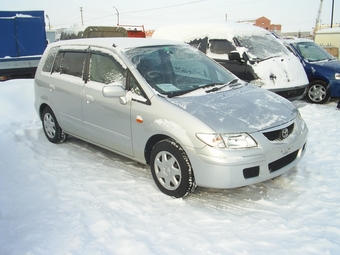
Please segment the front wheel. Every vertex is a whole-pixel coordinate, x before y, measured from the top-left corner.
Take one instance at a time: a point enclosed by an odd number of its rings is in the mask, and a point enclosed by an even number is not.
[[[59,125],[57,120],[53,112],[50,107],[47,107],[43,110],[42,115],[42,122],[43,128],[45,135],[50,142],[55,143],[59,143],[63,142],[66,138],[66,136]]]
[[[153,147],[151,154],[151,158],[150,162],[152,175],[155,182],[158,187],[161,191],[167,195],[178,198],[183,197],[194,191],[196,187],[193,174],[191,165],[188,158],[186,154],[179,144],[174,141],[170,139],[166,139],[159,142]]]
[[[326,103],[330,98],[330,91],[329,91],[327,83],[323,81],[314,81],[309,84],[307,92],[307,98],[309,102],[320,104]]]

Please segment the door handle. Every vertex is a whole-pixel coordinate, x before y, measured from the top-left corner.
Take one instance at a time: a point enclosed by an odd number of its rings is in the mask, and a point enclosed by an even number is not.
[[[85,96],[86,103],[88,103],[89,104],[94,102],[94,98],[92,96],[88,95]]]
[[[53,92],[55,90],[55,86],[51,84],[50,83],[49,88],[50,92]]]

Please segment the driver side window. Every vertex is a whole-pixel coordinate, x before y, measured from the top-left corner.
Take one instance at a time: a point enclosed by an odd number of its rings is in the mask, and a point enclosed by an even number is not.
[[[125,73],[124,69],[119,64],[112,56],[102,54],[92,53],[90,59],[89,76],[89,80],[106,84],[111,84],[109,83],[117,82],[123,85],[125,85],[125,77],[124,73]]]

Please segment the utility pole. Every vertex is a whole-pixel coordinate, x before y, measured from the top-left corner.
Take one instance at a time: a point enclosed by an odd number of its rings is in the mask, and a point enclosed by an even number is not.
[[[51,29],[50,20],[48,15],[46,13],[46,18],[48,19],[49,25],[48,23],[49,29],[50,30]]]
[[[332,29],[333,25],[333,21],[334,7],[334,0],[332,0],[332,6],[331,19],[331,26],[330,26]]]
[[[320,0],[320,3],[317,16],[315,25],[314,30],[314,37],[316,33],[319,28],[320,19],[321,15],[322,9],[323,0]]]
[[[83,12],[82,7],[80,7],[81,17],[81,21],[82,27],[84,25],[83,20]]]
[[[113,9],[114,7],[117,13],[117,26],[119,26],[119,14],[118,9],[114,6],[113,5]]]

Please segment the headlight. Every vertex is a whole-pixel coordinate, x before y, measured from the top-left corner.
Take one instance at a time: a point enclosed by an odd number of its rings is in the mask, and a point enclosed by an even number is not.
[[[336,80],[340,80],[340,73],[335,73],[335,78]]]
[[[198,133],[197,135],[196,133],[197,138],[201,140],[203,142],[212,147],[220,148],[235,149],[245,149],[250,148],[257,147],[257,143],[256,142],[250,135],[246,133],[226,134],[206,134]]]
[[[261,80],[259,79],[255,79],[257,80],[253,80],[248,83],[250,83],[259,87],[261,87],[266,84]]]
[[[222,138],[219,134],[214,133],[208,134],[201,133],[197,133],[196,136],[197,138],[206,144],[212,147],[222,148],[226,148],[226,147]]]
[[[307,126],[303,118],[302,117],[300,111],[298,114],[298,118],[300,122],[301,126],[301,132],[305,132],[304,131],[307,127]]]

